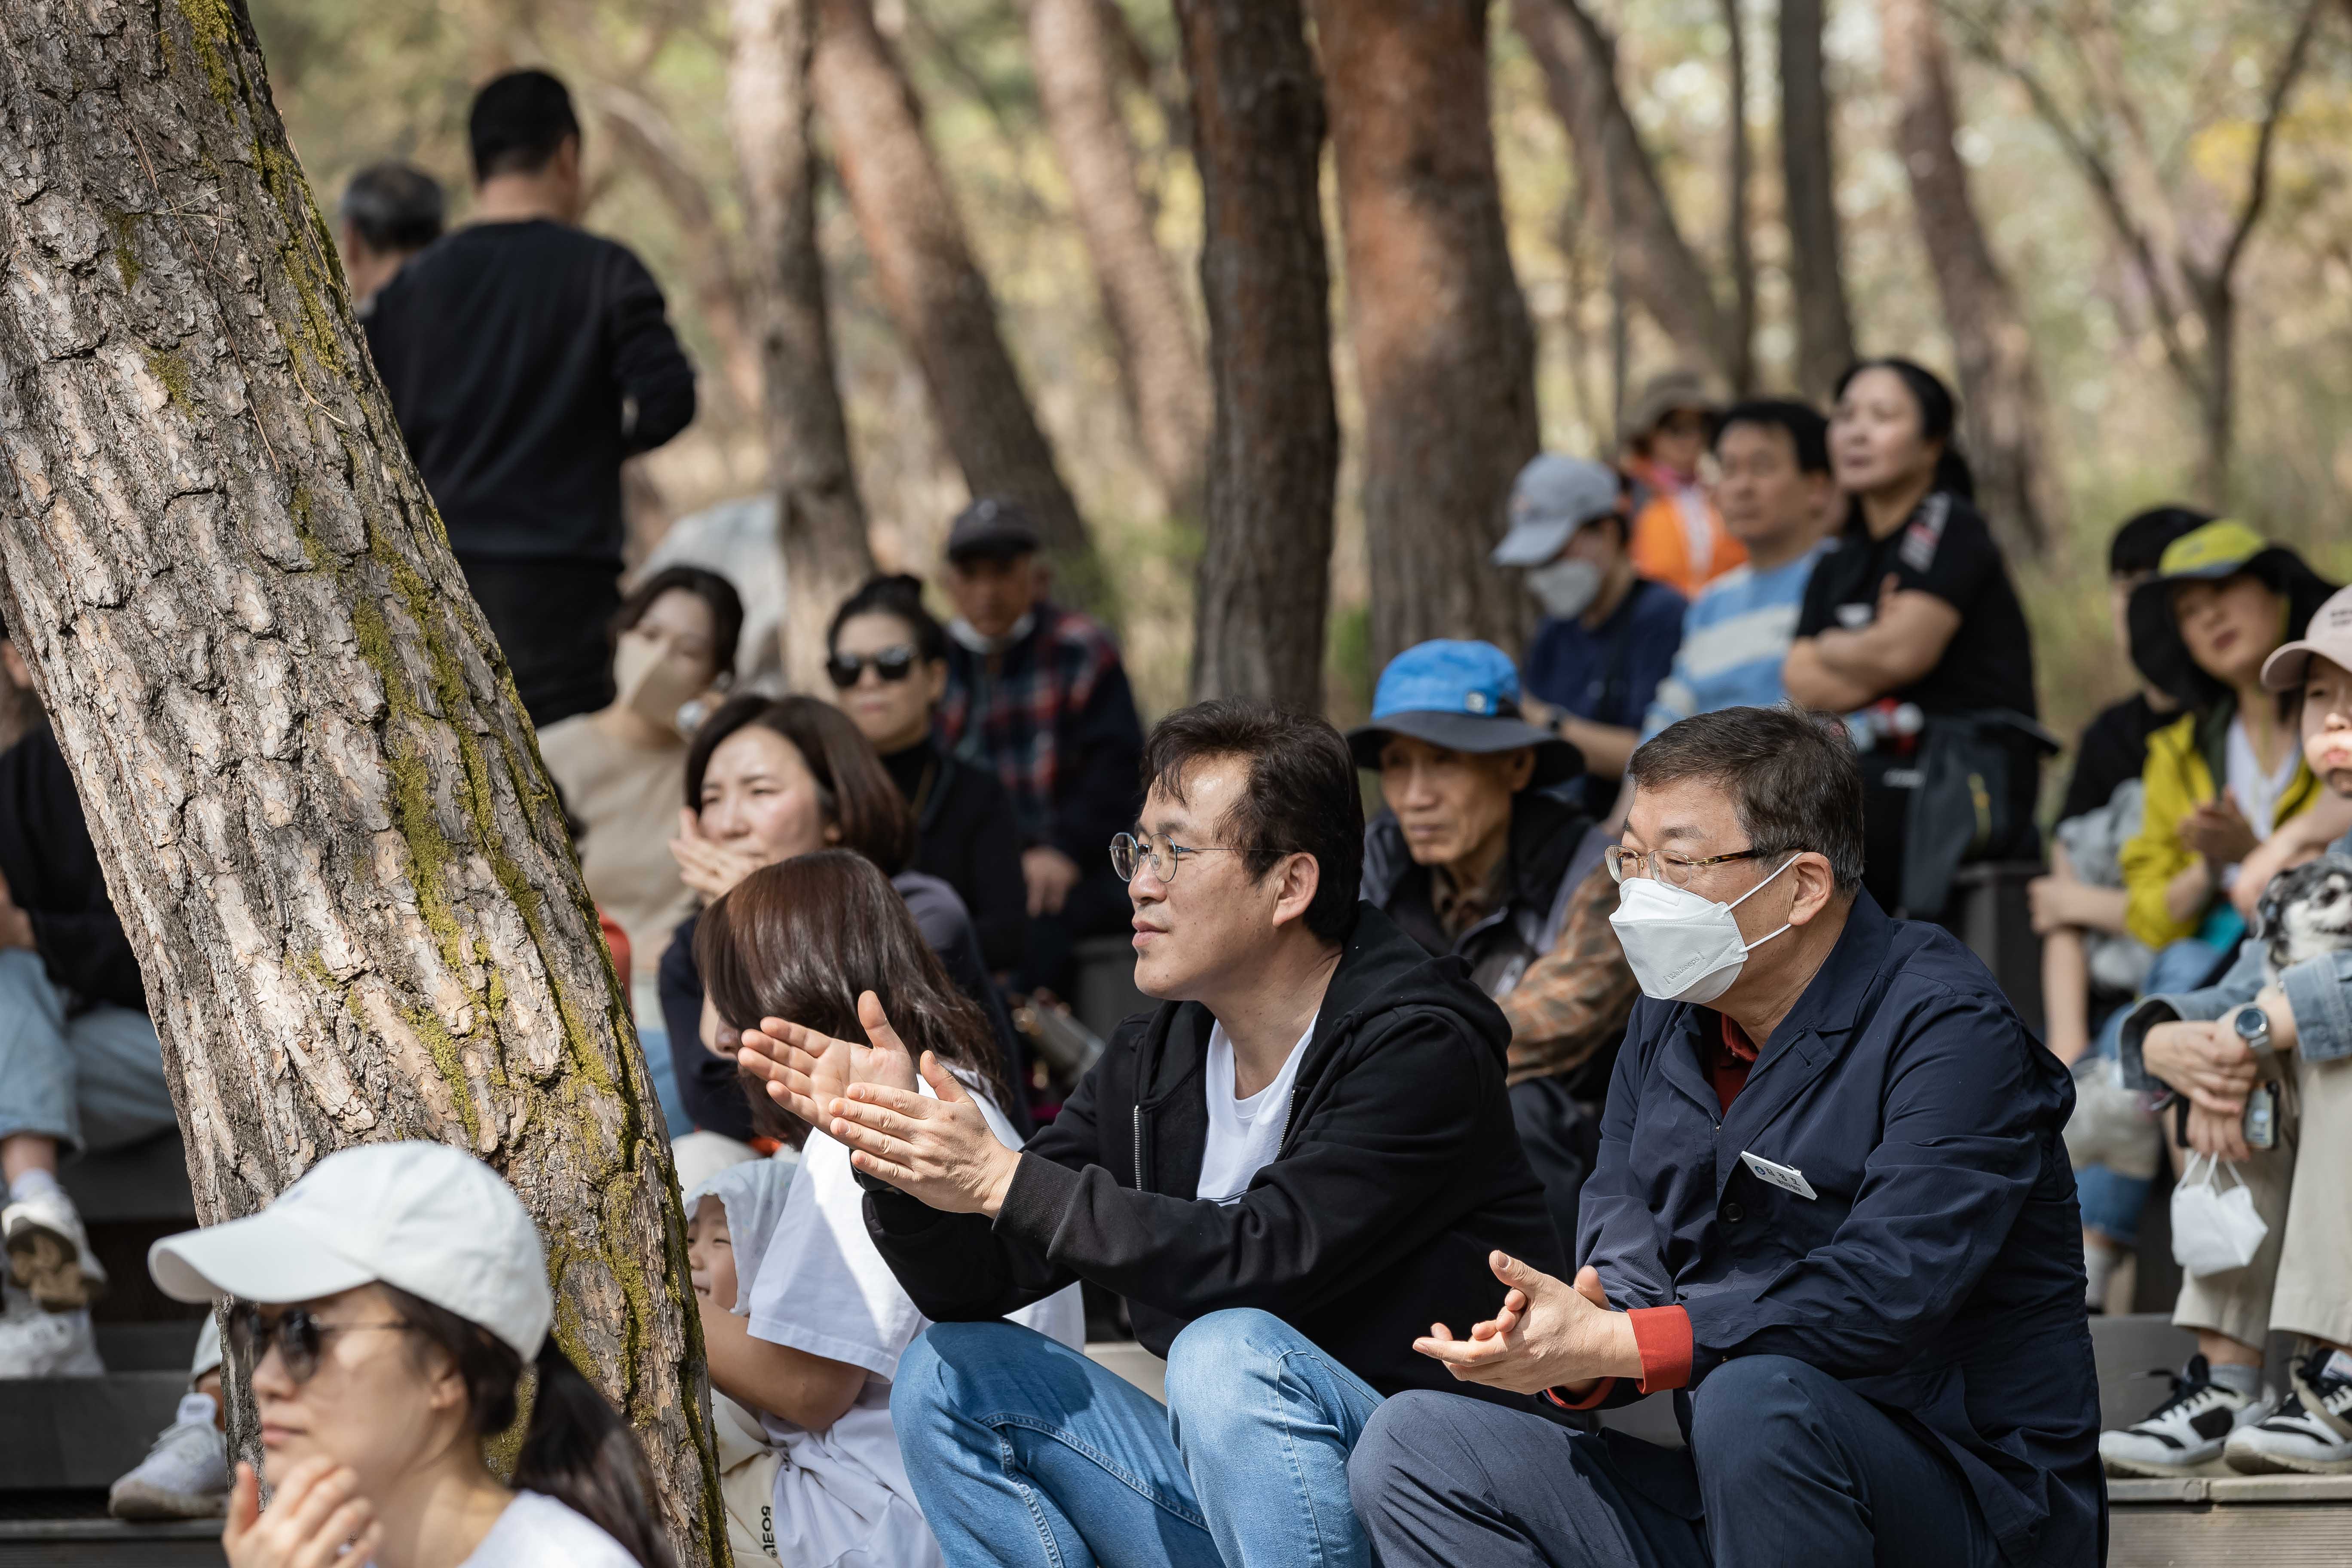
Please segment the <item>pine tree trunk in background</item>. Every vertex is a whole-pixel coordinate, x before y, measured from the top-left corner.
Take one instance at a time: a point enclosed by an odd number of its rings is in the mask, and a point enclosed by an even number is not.
[[[330,237],[286,139],[243,8],[14,1],[0,9],[0,235],[11,259],[0,305],[0,562],[11,628],[29,658],[89,816],[114,904],[141,958],[205,1222],[256,1211],[325,1153],[354,1142],[429,1137],[471,1148],[508,1175],[547,1237],[559,1343],[631,1418],[645,1441],[682,1562],[726,1561],[698,1328],[660,1112],[531,729],[412,463],[352,315]]]
[[[1748,77],[1741,0],[1718,0],[1727,37],[1727,96],[1731,106],[1727,123],[1725,228],[1726,255],[1734,287],[1734,307],[1727,326],[1727,379],[1736,396],[1752,395],[1757,380],[1753,346],[1758,315],[1757,279],[1752,241],[1752,210],[1749,195],[1752,179],[1752,143],[1745,114],[1748,93]]]
[[[866,514],[856,481],[838,387],[816,221],[817,167],[810,134],[809,68],[815,38],[814,0],[732,0],[728,94],[729,124],[744,194],[746,231],[755,282],[768,443],[787,595],[779,650],[787,683],[795,691],[821,691],[826,650],[823,632],[834,611],[874,570]]]
[[[1205,545],[1197,577],[1192,696],[1254,695],[1307,713],[1320,711],[1339,436],[1331,374],[1328,264],[1318,183],[1324,123],[1323,95],[1297,0],[1177,0],[1177,14],[1192,93],[1194,152],[1203,186],[1205,234],[1200,269],[1208,314],[1216,416],[1208,472]]]
[[[1786,212],[1797,320],[1797,382],[1805,396],[1826,403],[1836,379],[1854,360],[1853,330],[1843,276],[1841,229],[1835,201],[1835,172],[1831,136],[1832,107],[1823,75],[1822,42],[1824,0],[1780,0],[1778,26],[1782,108],[1781,143]]]
[[[1069,599],[1107,608],[1110,585],[1001,334],[994,301],[928,136],[911,85],[875,23],[870,0],[820,0],[812,76],[815,102],[830,131],[834,156],[890,313],[923,374],[935,416],[974,496],[1017,500],[1032,512]]]
[[[2021,310],[1990,248],[1973,205],[1966,166],[1954,147],[1958,120],[1935,0],[1881,0],[1886,80],[1898,107],[1896,142],[1908,174],[1921,240],[1932,268],[1954,351],[1962,404],[1962,441],[1975,472],[1979,507],[2005,549],[2014,556],[2038,556],[2063,529],[2064,500],[2045,445],[2051,421]]]
[[[1027,29],[1040,103],[1101,291],[1127,403],[1143,450],[1174,517],[1199,518],[1212,414],[1209,385],[1173,268],[1159,245],[1140,187],[1134,143],[1118,102],[1115,45],[1101,0],[1027,0]]]
[[[1615,83],[1614,42],[1580,0],[1512,0],[1512,19],[1543,71],[1549,100],[1570,137],[1580,191],[1588,204],[1607,209],[1617,277],[1691,364],[1729,377],[1733,367],[1729,328],[1716,300],[1706,270],[1681,234],[1656,173]]]
[[[1347,262],[1349,326],[1365,409],[1362,504],[1370,568],[1371,653],[1376,667],[1405,647],[1434,637],[1486,637],[1516,652],[1526,628],[1525,594],[1486,559],[1502,532],[1510,483],[1538,447],[1531,324],[1507,253],[1491,134],[1484,0],[1316,0],[1314,15],[1329,96]]]

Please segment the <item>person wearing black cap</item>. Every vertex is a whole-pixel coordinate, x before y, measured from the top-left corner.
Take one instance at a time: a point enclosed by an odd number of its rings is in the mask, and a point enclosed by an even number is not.
[[[959,614],[950,624],[947,684],[935,718],[940,740],[956,757],[993,770],[1011,795],[1023,837],[1022,866],[1032,931],[1022,985],[1068,994],[1076,941],[1125,928],[1130,913],[1124,887],[1104,864],[1100,846],[1132,824],[1142,742],[1141,724],[1116,643],[1103,625],[1048,600],[1049,570],[1039,557],[1040,538],[1028,514],[1014,501],[983,497],[957,517],[947,538],[944,582]]]
[[[473,222],[408,261],[376,295],[365,321],[370,350],[408,445],[535,725],[605,708],[614,698],[605,627],[619,608],[624,532],[620,469],[625,458],[663,445],[688,426],[695,411],[694,373],[669,325],[660,288],[628,248],[577,227],[584,207],[580,126],[564,84],[542,70],[516,70],[488,82],[476,97],[467,126],[477,186]]]
[[[1597,1110],[1638,989],[1608,921],[1619,900],[1601,861],[1609,835],[1549,787],[1581,774],[1584,762],[1575,747],[1518,717],[1518,681],[1507,654],[1485,642],[1428,641],[1400,655],[1381,672],[1370,721],[1349,734],[1357,765],[1378,773],[1385,807],[1367,826],[1362,894],[1432,955],[1458,954],[1475,985],[1498,1003],[1512,1028],[1506,1079],[1515,1122],[1564,1245],[1574,1240],[1578,1195],[1599,1147]]]

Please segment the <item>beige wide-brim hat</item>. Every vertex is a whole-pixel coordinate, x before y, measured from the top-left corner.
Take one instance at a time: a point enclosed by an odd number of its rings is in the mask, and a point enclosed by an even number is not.
[[[2280,647],[2266,660],[2260,674],[2263,689],[2276,692],[2290,689],[2305,679],[2311,658],[2315,654],[2352,672],[2352,587],[2347,587],[2329,597],[2312,616],[2301,638]]]

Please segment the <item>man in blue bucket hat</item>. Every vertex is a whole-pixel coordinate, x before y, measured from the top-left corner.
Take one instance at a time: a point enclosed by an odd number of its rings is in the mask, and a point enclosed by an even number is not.
[[[1371,720],[1349,736],[1358,765],[1379,773],[1384,807],[1367,826],[1362,894],[1431,954],[1459,956],[1512,1026],[1506,1074],[1514,1121],[1564,1243],[1573,1240],[1578,1194],[1598,1148],[1597,1112],[1637,989],[1608,921],[1618,896],[1601,861],[1607,836],[1556,786],[1580,776],[1584,763],[1576,747],[1520,718],[1520,684],[1508,656],[1488,642],[1427,641],[1398,656],[1381,674]]]

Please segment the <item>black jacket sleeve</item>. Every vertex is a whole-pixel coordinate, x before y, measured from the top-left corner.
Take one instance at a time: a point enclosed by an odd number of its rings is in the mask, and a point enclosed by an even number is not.
[[[999,1216],[992,1223],[966,1215],[951,1227],[910,1199],[873,1197],[868,1216],[878,1247],[919,1310],[938,1321],[1000,1317],[1078,1277],[1182,1319],[1233,1307],[1255,1307],[1292,1320],[1352,1290],[1379,1289],[1379,1278],[1395,1260],[1394,1237],[1420,1228],[1425,1205],[1460,1181],[1463,1154],[1494,1121],[1503,1089],[1500,1074],[1473,1070],[1465,1054],[1483,1047],[1465,1037],[1455,1016],[1433,1009],[1403,1009],[1356,1044],[1379,1068],[1340,1072],[1292,1133],[1281,1157],[1263,1169],[1241,1198],[1226,1204],[1136,1190],[1094,1159],[1100,1076],[1110,1056],[1020,1161]],[[1129,1062],[1140,1025],[1126,1039]]]
[[[624,450],[632,455],[660,447],[687,427],[697,409],[694,373],[667,318],[665,301],[656,283],[635,256],[614,246],[611,286],[606,307],[606,329],[611,338],[614,379],[624,405]]]
[[[1139,775],[1143,739],[1139,718],[1123,664],[1113,662],[1105,668],[1085,705],[1064,719],[1059,754],[1069,759],[1069,783],[1063,791],[1046,837],[1082,868],[1098,867],[1111,837],[1131,826],[1139,805]]]
[[[698,915],[681,923],[657,965],[657,986],[662,1011],[668,1034],[674,1077],[684,1109],[697,1128],[747,1141],[752,1136],[751,1111],[739,1083],[739,1068],[704,1048],[699,1040],[703,986],[691,952]]]

